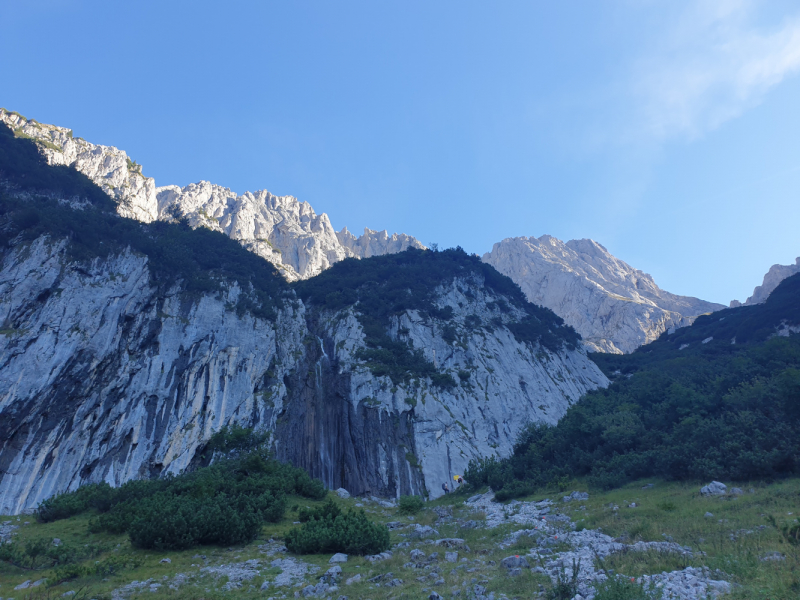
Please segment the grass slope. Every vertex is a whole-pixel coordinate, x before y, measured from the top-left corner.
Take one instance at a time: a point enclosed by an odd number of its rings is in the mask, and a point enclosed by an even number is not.
[[[562,493],[555,489],[543,490],[534,499],[551,498],[577,525],[599,529],[628,543],[669,539],[707,553],[690,560],[655,553],[624,553],[606,559],[605,566],[629,577],[675,570],[690,566],[707,566],[737,585],[730,599],[790,600],[800,595],[800,557],[797,546],[787,544],[779,526],[795,522],[800,506],[800,479],[790,479],[774,484],[745,484],[745,494],[737,499],[700,497],[699,483],[642,480],[609,492],[590,490],[590,500],[566,504],[559,503]],[[132,547],[126,536],[90,533],[88,513],[52,523],[40,523],[29,517],[11,517],[12,522],[20,525],[18,536],[21,543],[60,538],[63,544],[98,546],[99,552],[84,562],[85,566],[120,564],[119,569],[59,583],[55,569],[25,570],[0,561],[0,592],[18,599],[55,598],[73,589],[77,598],[111,599],[111,591],[131,582],[150,580],[164,584],[156,592],[144,591],[148,598],[194,599],[292,597],[294,592],[316,580],[329,566],[330,554],[297,557],[320,568],[316,576],[308,576],[296,586],[258,591],[263,581],[273,581],[280,571],[268,564],[281,555],[267,556],[259,548],[272,539],[284,539],[298,518],[299,507],[321,507],[324,502],[295,497],[288,499],[292,507],[280,522],[266,524],[255,542],[244,545],[176,551],[147,551]],[[360,557],[352,557],[342,565],[343,580],[361,574],[361,582],[351,585],[341,585],[339,593],[354,599],[416,599],[427,597],[432,589],[449,597],[452,590],[460,590],[463,598],[476,582],[491,592],[511,598],[528,598],[540,591],[547,595],[554,586],[546,577],[524,570],[520,577],[509,577],[499,563],[505,556],[528,553],[534,541],[523,537],[515,546],[502,549],[497,546],[512,531],[522,527],[510,523],[493,529],[461,527],[457,521],[440,524],[432,508],[452,505],[456,519],[481,519],[461,502],[465,496],[452,495],[426,504],[424,509],[411,518],[370,503],[365,508],[370,519],[381,522],[406,520],[435,526],[441,537],[463,537],[471,551],[460,550],[457,564],[444,561],[443,550],[418,540],[406,548],[396,549],[391,559],[373,564]],[[224,590],[227,579],[201,573],[203,566],[237,563],[252,559],[261,560],[261,574],[239,588]],[[445,583],[434,587],[431,580],[416,581],[430,572],[406,566],[412,548],[440,552],[439,571]],[[380,587],[366,580],[389,573],[405,582],[399,587]],[[21,582],[45,578],[49,580],[34,590],[10,592]],[[353,508],[359,499],[342,500],[330,493],[330,499],[343,509]],[[187,581],[174,590],[169,588],[177,573],[187,574]],[[392,544],[410,540],[399,534],[410,530],[396,529],[391,532]],[[765,561],[761,558],[777,551],[785,560]],[[569,481],[567,489],[585,488],[585,482]],[[654,488],[642,490],[643,484],[653,482]],[[169,557],[169,565],[160,561]]]

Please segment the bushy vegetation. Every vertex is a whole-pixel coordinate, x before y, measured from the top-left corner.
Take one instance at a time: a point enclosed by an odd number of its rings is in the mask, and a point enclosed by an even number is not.
[[[88,558],[94,558],[107,549],[97,544],[80,546],[71,544],[53,544],[52,539],[44,538],[37,538],[20,542],[13,540],[0,544],[0,560],[26,570],[37,570],[73,564]]]
[[[67,250],[70,260],[81,261],[108,256],[128,248],[148,258],[148,265],[154,282],[167,288],[180,279],[187,294],[210,293],[219,291],[224,283],[236,282],[245,293],[240,296],[237,309],[265,318],[273,318],[276,304],[289,287],[271,264],[243,248],[224,234],[203,228],[193,229],[185,222],[176,223],[156,222],[146,224],[117,216],[113,201],[87,177],[74,169],[63,166],[48,166],[33,141],[15,138],[7,125],[0,128],[0,180],[4,180],[16,191],[26,191],[32,197],[22,200],[0,187],[0,250],[4,250],[13,239],[32,240],[46,234],[56,239],[68,238],[70,242]],[[91,208],[77,210],[59,203],[55,198],[85,200]]]
[[[398,503],[398,511],[400,514],[411,515],[416,514],[423,508],[424,504],[422,497],[414,495],[408,496],[400,496]]]
[[[590,356],[609,376],[626,376],[676,357],[684,358],[697,356],[706,359],[737,355],[747,348],[764,342],[776,333],[776,329],[783,321],[795,325],[800,323],[800,275],[795,275],[786,279],[774,290],[763,304],[726,309],[698,317],[690,327],[679,328],[670,334],[666,332],[653,342],[641,347],[631,354],[623,355],[597,353]]]
[[[224,454],[228,454],[232,452],[245,452],[262,446],[268,439],[269,433],[265,431],[259,431],[257,432],[252,429],[243,427],[237,424],[223,427],[212,435],[204,450],[211,453],[219,452]]]
[[[526,316],[522,320],[508,325],[518,340],[557,350],[565,344],[574,348],[579,339],[578,334],[551,311],[528,303],[519,287],[507,277],[459,248],[442,251],[426,251],[410,248],[404,252],[360,260],[347,258],[314,278],[293,284],[301,299],[321,308],[337,311],[354,305],[365,334],[366,347],[358,355],[376,375],[387,375],[396,383],[405,382],[414,377],[431,378],[433,384],[442,388],[452,388],[457,384],[451,375],[439,373],[420,351],[401,339],[392,339],[388,334],[391,318],[408,310],[418,310],[422,315],[448,321],[454,316],[451,307],[439,308],[434,303],[436,288],[457,278],[475,277],[487,289],[504,298],[495,303],[499,313],[508,310],[508,302],[523,310]],[[453,329],[445,337],[455,341]]]
[[[299,514],[300,521],[304,523],[301,527],[291,530],[286,537],[286,546],[289,551],[300,554],[341,553],[360,555],[374,554],[387,550],[390,545],[389,531],[386,526],[369,521],[363,510],[341,510],[330,498],[324,505],[315,509],[300,509]]]
[[[670,479],[721,479],[728,480],[773,479],[800,472],[800,335],[766,339],[784,319],[800,323],[800,275],[786,280],[765,305],[736,309],[707,317],[681,335],[682,344],[697,342],[679,351],[669,336],[628,356],[598,357],[598,361],[616,381],[609,388],[588,393],[554,426],[535,424],[524,429],[509,459],[485,459],[472,462],[465,476],[471,486],[491,485],[501,499],[530,494],[536,489],[584,475],[601,488],[615,487],[638,478],[654,476]],[[720,342],[700,343],[712,336]]]
[[[59,495],[42,502],[38,510],[38,520],[45,522],[61,519],[93,509],[100,514],[91,521],[90,527],[94,532],[128,533],[133,546],[143,548],[178,549],[204,544],[232,544],[245,543],[254,539],[265,522],[278,522],[286,509],[286,495],[293,494],[315,499],[323,499],[327,491],[320,481],[311,479],[307,472],[272,459],[264,450],[254,449],[233,459],[224,459],[190,473],[153,480],[131,481],[115,489],[105,484],[97,484],[83,487],[74,492]]]

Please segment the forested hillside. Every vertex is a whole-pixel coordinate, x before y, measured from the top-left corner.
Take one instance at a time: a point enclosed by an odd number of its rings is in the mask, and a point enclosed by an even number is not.
[[[725,310],[699,318],[693,326],[680,329],[629,355],[593,354],[594,359],[614,382],[608,388],[587,393],[555,427],[538,423],[526,427],[509,459],[472,461],[467,477],[473,487],[489,483],[503,498],[526,494],[539,487],[577,476],[587,476],[597,485],[611,488],[641,477],[658,476],[670,479],[773,479],[797,473],[800,464],[800,336],[796,332],[800,317],[800,275],[786,279],[764,304]]]

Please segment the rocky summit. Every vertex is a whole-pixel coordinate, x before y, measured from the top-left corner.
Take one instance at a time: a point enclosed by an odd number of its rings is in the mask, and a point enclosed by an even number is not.
[[[327,214],[316,214],[310,205],[291,196],[275,196],[265,190],[239,195],[226,188],[203,181],[183,187],[172,185],[157,187],[153,178],[144,177],[141,165],[130,159],[124,151],[112,146],[97,145],[73,136],[72,130],[58,126],[43,124],[14,112],[0,109],[0,121],[14,130],[16,135],[32,139],[38,143],[49,164],[71,166],[86,175],[116,201],[119,215],[147,223],[159,220],[187,219],[193,227],[203,227],[222,232],[276,266],[288,281],[311,277],[346,257],[363,258],[402,251],[409,247],[424,248],[422,244],[411,236],[364,229],[364,234],[357,238],[345,228],[335,233]]]
[[[547,234],[539,238],[531,237],[509,238],[495,244],[491,252],[484,254],[483,260],[519,284],[530,302],[550,308],[581,334],[585,346],[592,351],[619,353],[628,353],[660,336],[663,332],[691,324],[698,315],[722,309],[724,306],[694,298],[672,294],[659,288],[651,276],[614,257],[599,243],[588,239],[563,242]]]
[[[771,267],[765,275],[763,279],[762,285],[755,287],[752,295],[743,303],[736,300],[731,301],[730,307],[747,306],[763,303],[781,282],[785,279],[797,273],[800,273],[800,257],[797,257],[794,265],[782,265],[776,264]]]
[[[50,165],[69,165],[88,176],[116,202],[118,214],[144,222],[186,220],[194,227],[203,227],[226,234],[252,252],[272,263],[288,281],[307,280],[347,257],[366,258],[425,247],[413,236],[367,229],[358,237],[345,228],[335,231],[327,214],[316,214],[310,205],[291,196],[276,196],[264,190],[239,195],[229,189],[203,180],[183,187],[172,185],[157,187],[154,180],[143,175],[142,167],[114,146],[96,145],[74,136],[70,129],[41,123],[0,108],[0,120],[13,129],[16,135],[36,140]],[[586,347],[592,351],[626,353],[658,337],[662,332],[690,324],[697,315],[717,310],[723,306],[693,298],[674,295],[660,289],[650,276],[613,257],[602,245],[590,240],[573,240],[566,243],[549,236],[538,238],[509,238],[495,245],[483,259],[521,286],[530,301],[550,308],[583,336]],[[762,296],[774,288],[790,267],[781,267],[762,287]]]

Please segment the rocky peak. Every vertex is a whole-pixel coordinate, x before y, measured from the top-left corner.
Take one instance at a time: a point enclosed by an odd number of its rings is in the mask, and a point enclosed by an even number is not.
[[[17,113],[0,108],[0,122],[4,123],[13,130],[16,136],[35,140],[40,145],[40,150],[50,165],[60,165],[71,166],[88,176],[92,180],[118,204],[117,212],[122,216],[148,223],[158,219],[155,180],[142,175],[142,166],[131,160],[125,152],[112,146],[95,145],[80,138],[74,138],[72,130],[54,125],[42,124],[32,119],[28,119]]]
[[[0,109],[0,121],[7,124],[19,136],[35,140],[50,164],[72,166],[89,177],[118,203],[117,213],[144,222],[187,218],[193,227],[205,227],[222,232],[240,242],[243,246],[274,264],[288,281],[313,277],[346,257],[362,258],[401,251],[409,247],[424,248],[422,244],[411,236],[368,230],[357,238],[344,229],[337,234],[325,213],[317,215],[309,203],[300,201],[292,196],[276,196],[264,190],[239,195],[227,188],[204,181],[182,187],[171,185],[156,187],[154,179],[143,176],[141,166],[129,158],[125,152],[112,146],[95,145],[73,136],[72,130],[27,119],[18,113]]]
[[[362,236],[356,237],[345,227],[335,235],[340,243],[346,250],[349,256],[364,258],[403,251],[410,247],[421,249],[425,247],[417,240],[411,236],[395,233],[390,236],[386,230],[380,232],[365,228]]]
[[[748,306],[763,303],[781,282],[785,279],[797,273],[800,273],[800,257],[797,257],[794,265],[781,265],[777,264],[773,265],[765,275],[761,286],[755,286],[753,294],[743,304]],[[736,299],[730,302],[730,307],[736,307],[744,305]]]
[[[530,302],[549,308],[577,330],[589,350],[618,353],[631,352],[641,345],[655,339],[667,329],[689,325],[697,315],[725,308],[720,305],[695,298],[675,295],[660,289],[650,275],[632,267],[614,256],[602,245],[590,239],[572,240],[565,243],[549,235],[538,237],[508,238],[494,245],[493,250],[483,256],[483,260],[511,278],[520,286]]]

